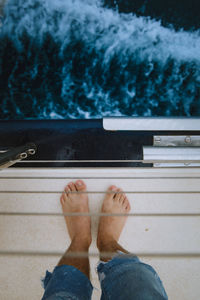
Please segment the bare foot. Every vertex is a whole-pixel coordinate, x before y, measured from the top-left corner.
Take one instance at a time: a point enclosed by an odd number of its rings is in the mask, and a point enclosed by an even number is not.
[[[60,199],[62,206],[63,213],[89,213],[88,196],[86,193],[81,193],[81,191],[86,191],[86,184],[81,180],[74,182],[76,183],[71,182],[66,186],[65,191],[61,196]],[[90,216],[65,216],[65,219],[70,237],[72,241],[76,240],[80,242],[85,244],[89,247],[91,243],[91,220]],[[72,192],[80,192],[78,193],[70,193]]]
[[[123,229],[127,219],[127,216],[102,216],[100,219],[98,232],[97,243],[97,247],[98,247],[100,251],[108,249],[110,249],[109,245],[114,242],[117,243],[119,239],[121,233]],[[102,213],[119,214],[129,214],[127,213],[131,210],[130,204],[126,196],[121,189],[120,189],[115,186],[111,186],[108,190],[108,192],[114,192],[112,193],[107,193],[104,200],[102,207]],[[113,193],[115,192],[120,192],[117,194]]]

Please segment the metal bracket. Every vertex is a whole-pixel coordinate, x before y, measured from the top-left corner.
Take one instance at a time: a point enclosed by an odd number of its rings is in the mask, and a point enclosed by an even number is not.
[[[152,162],[154,167],[200,167],[200,136],[153,136],[153,147],[143,147],[143,152],[144,162]]]
[[[4,149],[0,151],[0,169],[4,169],[9,167],[9,166],[13,165],[19,161],[24,159],[35,154],[37,149],[36,145],[33,143],[28,143],[26,145],[10,149]]]
[[[200,147],[200,136],[191,136],[187,135],[189,136],[154,136],[153,139],[153,146],[164,147],[172,146],[175,147]]]

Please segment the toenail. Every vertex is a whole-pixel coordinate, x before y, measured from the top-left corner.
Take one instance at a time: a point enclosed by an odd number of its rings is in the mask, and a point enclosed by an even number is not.
[[[111,186],[110,189],[112,190],[116,190],[116,186]]]
[[[82,186],[82,182],[81,181],[77,181],[77,184],[80,186]]]

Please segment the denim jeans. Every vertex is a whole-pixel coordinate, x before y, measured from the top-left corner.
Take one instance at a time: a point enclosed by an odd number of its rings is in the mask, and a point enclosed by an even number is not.
[[[123,254],[115,257],[111,260],[107,262],[99,262],[97,269],[102,291],[101,300],[118,300],[116,299],[125,300],[167,300],[168,298],[162,283],[155,270],[149,265],[141,262],[137,256],[129,254]],[[63,265],[61,266],[57,266],[52,273],[47,271],[44,280],[43,280],[45,292],[42,300],[87,300],[91,299],[93,287],[87,276],[73,266]]]

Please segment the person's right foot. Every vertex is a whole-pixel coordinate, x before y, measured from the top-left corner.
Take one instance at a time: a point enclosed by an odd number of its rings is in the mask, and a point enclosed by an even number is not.
[[[118,242],[121,233],[127,220],[127,216],[114,216],[101,216],[99,223],[98,233],[97,240],[97,246],[100,251],[106,251],[109,249],[109,245],[114,242]],[[105,198],[103,203],[101,213],[117,214],[128,214],[131,208],[130,204],[126,196],[123,191],[115,186],[111,186],[108,190],[109,193],[106,194]],[[114,193],[118,191],[118,194]]]

